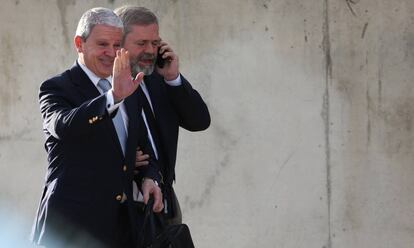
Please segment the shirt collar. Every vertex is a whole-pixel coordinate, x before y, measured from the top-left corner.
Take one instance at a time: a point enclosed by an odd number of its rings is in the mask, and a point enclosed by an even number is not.
[[[78,64],[87,75],[90,80],[92,81],[96,88],[97,86],[98,88],[98,83],[101,78],[99,77],[83,64],[79,61],[79,57],[77,61]],[[112,80],[112,76],[111,75],[106,78],[111,84]]]

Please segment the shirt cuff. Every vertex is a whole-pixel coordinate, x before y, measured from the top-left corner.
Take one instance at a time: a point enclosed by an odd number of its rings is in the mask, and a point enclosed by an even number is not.
[[[177,78],[173,80],[170,81],[164,80],[168,85],[173,86],[180,86],[182,84],[181,75],[180,73]]]
[[[110,91],[107,91],[105,95],[106,95],[106,108],[109,114],[111,114],[122,104],[123,100],[115,104],[114,103],[114,99],[113,95],[112,90],[108,90]]]

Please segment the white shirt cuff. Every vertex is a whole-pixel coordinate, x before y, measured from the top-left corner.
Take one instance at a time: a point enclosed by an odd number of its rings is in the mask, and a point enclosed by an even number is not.
[[[177,78],[173,80],[170,81],[164,80],[168,85],[173,86],[180,86],[182,84],[181,75],[179,74]]]
[[[120,105],[121,103],[122,105],[123,100],[115,104],[114,103],[114,99],[113,95],[112,90],[108,90],[110,91],[107,91],[105,95],[106,95],[106,108],[109,114],[110,114],[116,110]]]

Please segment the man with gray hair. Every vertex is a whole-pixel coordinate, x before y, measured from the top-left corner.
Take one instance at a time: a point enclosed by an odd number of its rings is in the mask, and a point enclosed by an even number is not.
[[[134,76],[141,72],[145,74],[144,79],[140,86],[139,92],[142,97],[143,117],[146,124],[150,140],[162,173],[163,179],[161,183],[165,207],[163,212],[167,222],[174,224],[181,223],[181,211],[173,187],[175,179],[175,168],[179,127],[192,131],[201,131],[207,129],[210,124],[210,116],[207,106],[200,95],[182,75],[179,70],[179,64],[178,57],[169,44],[160,38],[158,20],[155,14],[145,7],[123,6],[114,11],[120,17],[124,25],[124,34],[122,46],[127,49],[130,55],[131,69]],[[136,166],[139,167],[147,164],[149,156],[145,151],[138,150]]]
[[[158,165],[151,159],[149,167],[141,167],[137,179],[135,175],[135,152],[138,145],[152,155],[143,119],[135,113],[142,112],[139,97],[136,91],[143,78],[143,73],[138,73],[132,80],[128,52],[120,48],[123,28],[122,22],[111,9],[95,8],[85,12],[79,22],[74,41],[79,58],[71,68],[58,75],[47,80],[41,84],[39,95],[40,108],[43,120],[43,128],[46,138],[45,147],[48,154],[48,167],[43,192],[34,225],[32,236],[34,242],[47,247],[96,247],[131,248],[137,246],[139,217],[133,199],[133,180],[137,181],[144,197],[144,202],[148,201],[149,195],[153,195],[155,201],[153,210],[158,213],[163,207],[161,189],[157,186],[161,179]]]

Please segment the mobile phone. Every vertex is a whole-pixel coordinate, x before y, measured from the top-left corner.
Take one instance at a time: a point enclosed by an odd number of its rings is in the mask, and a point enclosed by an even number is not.
[[[165,64],[166,60],[167,59],[162,58],[163,53],[158,52],[156,61],[156,65],[160,68],[163,68]]]

